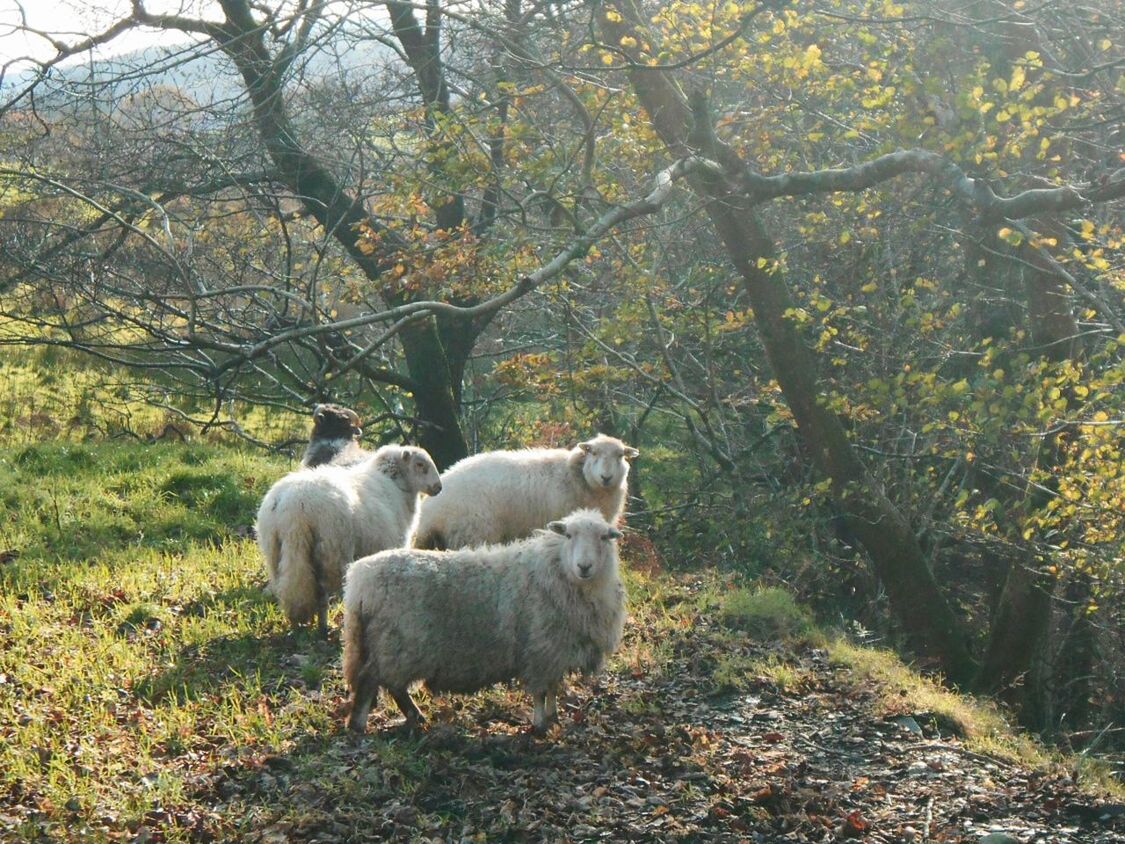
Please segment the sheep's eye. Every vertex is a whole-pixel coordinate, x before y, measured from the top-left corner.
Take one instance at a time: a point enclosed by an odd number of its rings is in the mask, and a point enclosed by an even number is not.
[[[572,535],[569,531],[565,533],[565,537],[568,539],[572,539]]]

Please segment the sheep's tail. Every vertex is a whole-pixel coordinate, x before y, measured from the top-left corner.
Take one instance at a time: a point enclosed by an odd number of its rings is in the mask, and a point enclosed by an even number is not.
[[[292,624],[305,624],[317,614],[322,586],[319,581],[316,554],[316,537],[311,525],[303,519],[297,519],[283,530],[284,535],[277,540],[279,551],[276,572],[271,579],[271,588]]]

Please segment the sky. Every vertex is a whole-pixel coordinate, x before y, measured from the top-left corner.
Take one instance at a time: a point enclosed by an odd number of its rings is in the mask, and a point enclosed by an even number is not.
[[[47,39],[22,30],[21,9],[29,28],[48,32],[57,40],[70,44],[78,43],[90,34],[104,30],[115,20],[128,14],[131,7],[131,0],[0,0],[0,67],[14,60],[28,59],[41,61],[56,56],[56,50]],[[151,29],[137,29],[123,33],[95,54],[99,58],[136,50],[148,46],[184,43],[184,34],[159,32]],[[203,0],[147,0],[145,8],[154,13],[173,12],[198,17],[201,9],[211,4]],[[23,62],[8,67],[9,71],[20,68]]]

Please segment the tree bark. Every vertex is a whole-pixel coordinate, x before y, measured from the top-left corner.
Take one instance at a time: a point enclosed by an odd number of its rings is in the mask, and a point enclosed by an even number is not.
[[[246,0],[222,0],[227,23],[210,32],[238,68],[251,99],[255,123],[281,179],[292,189],[308,211],[343,247],[371,281],[379,281],[385,269],[392,263],[385,254],[364,252],[359,241],[364,225],[380,231],[395,249],[396,239],[367,214],[361,201],[348,193],[316,156],[301,146],[287,111],[278,66],[265,44],[263,28],[256,26]],[[432,319],[420,325],[408,326],[400,335],[409,373],[416,386],[414,394],[417,416],[420,422],[420,442],[433,456],[440,469],[468,454],[460,424],[450,364]],[[436,87],[434,73],[440,82],[440,68],[423,63],[415,69],[424,88],[440,101],[445,86]],[[403,304],[402,298],[392,294],[387,297],[391,304]],[[444,214],[455,206],[446,204]],[[462,360],[456,370],[463,370]]]
[[[867,551],[890,596],[892,608],[916,649],[937,659],[946,676],[955,683],[967,682],[975,668],[961,627],[935,581],[912,530],[853,451],[841,421],[820,403],[815,361],[786,313],[793,305],[784,277],[773,260],[776,248],[750,204],[729,192],[714,178],[698,176],[692,180],[695,191],[709,200],[707,212],[748,294],[767,357],[818,470],[831,481],[832,489],[851,527]],[[695,122],[680,90],[666,72],[645,67],[639,62],[628,70],[629,79],[658,135],[672,155],[685,156],[704,145],[712,127]],[[650,39],[641,12],[632,0],[618,0],[610,5],[617,15],[599,14],[599,23],[609,44],[642,43]],[[702,149],[703,155],[727,163],[734,154],[730,150]]]
[[[1037,652],[1047,646],[1055,584],[1053,576],[1044,573],[1051,560],[1040,555],[1030,554],[1027,560],[1014,562],[1009,569],[992,622],[987,647],[974,685],[982,692],[1007,691],[1030,668]],[[1074,357],[1079,328],[1072,312],[1070,296],[1062,280],[1035,249],[1025,244],[1021,248],[1022,263],[1014,265],[1022,275],[1032,337],[1045,359],[1057,363]],[[1048,725],[1035,714],[1049,711],[1042,701],[1033,700],[1050,684],[1038,684],[1040,688],[1027,687],[1021,695],[1006,694],[1008,698],[1019,704],[1025,725],[1035,729],[1045,729]],[[1043,437],[1039,445],[1034,469],[1050,472],[1061,462],[1064,430]],[[1027,515],[1046,506],[1051,494],[1039,485],[1028,483],[1019,507]],[[1065,235],[1062,229],[1047,222],[1046,226],[1060,239]]]
[[[418,433],[419,444],[428,451],[441,471],[466,456],[468,452],[461,428],[458,407],[454,400],[448,363],[433,318],[428,317],[404,328],[400,336],[410,376],[415,383],[413,394],[419,424]]]

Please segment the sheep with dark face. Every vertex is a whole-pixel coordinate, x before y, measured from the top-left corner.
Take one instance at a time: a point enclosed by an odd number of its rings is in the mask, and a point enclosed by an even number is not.
[[[359,416],[351,409],[335,404],[317,404],[313,416],[314,425],[308,444],[301,461],[301,468],[312,468],[323,464],[352,465],[362,461],[370,454],[357,443],[362,435]]]
[[[293,625],[305,623],[316,615],[321,636],[327,636],[327,598],[340,589],[346,569],[358,557],[403,545],[408,537],[421,493],[435,495],[442,490],[438,472],[428,452],[419,448],[391,444],[380,448],[362,462],[349,467],[328,465],[291,472],[272,486],[260,506],[257,521],[258,542],[265,558],[270,591],[277,597]]]
[[[533,730],[542,733],[557,716],[557,692],[569,672],[595,673],[621,640],[625,615],[625,591],[619,575],[616,541],[622,534],[597,511],[583,508],[516,543],[450,551],[393,550],[360,559],[349,569],[345,586],[344,672],[353,694],[348,728],[362,733],[379,688],[386,688],[413,728],[424,720],[409,694],[410,684],[423,680],[431,691],[468,693],[508,679],[519,679],[534,699]]]
[[[442,475],[443,495],[422,503],[412,545],[424,549],[452,549],[521,539],[578,508],[596,508],[611,525],[620,522],[627,496],[628,461],[640,453],[618,439],[601,434],[570,449],[532,449],[486,452],[460,460]]]

